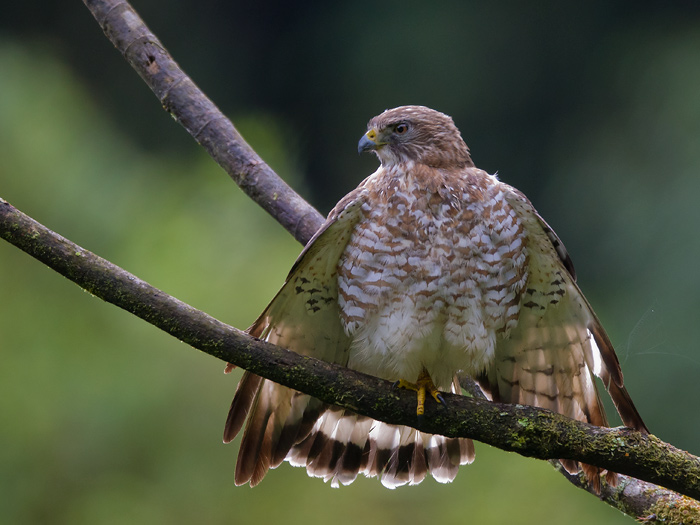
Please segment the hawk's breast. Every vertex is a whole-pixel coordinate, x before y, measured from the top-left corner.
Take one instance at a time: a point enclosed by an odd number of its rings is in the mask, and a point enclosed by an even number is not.
[[[479,170],[470,170],[478,176],[476,180],[458,180],[459,184],[438,183],[432,190],[409,176],[390,177],[380,169],[368,183],[370,197],[363,209],[364,217],[356,227],[339,261],[338,272],[339,303],[343,327],[352,340],[348,366],[391,380],[406,379],[413,382],[425,366],[438,387],[448,389],[457,370],[479,373],[492,361],[496,344],[516,323],[521,292],[527,279],[527,254],[524,229],[516,214],[505,201],[497,179]]]

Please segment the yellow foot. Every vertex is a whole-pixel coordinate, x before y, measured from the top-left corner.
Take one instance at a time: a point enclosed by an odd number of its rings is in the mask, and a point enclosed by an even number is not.
[[[426,393],[428,393],[439,403],[446,404],[444,398],[434,384],[428,372],[424,369],[419,375],[416,383],[414,383],[401,379],[395,383],[396,387],[412,390],[417,392],[417,415],[420,416],[424,415],[425,409],[425,405]]]

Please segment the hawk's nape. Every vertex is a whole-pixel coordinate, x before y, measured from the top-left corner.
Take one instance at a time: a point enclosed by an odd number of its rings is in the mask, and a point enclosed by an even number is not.
[[[620,367],[609,339],[575,281],[573,265],[561,241],[520,192],[474,166],[467,147],[450,117],[425,107],[407,106],[388,110],[372,119],[357,149],[377,153],[381,167],[335,206],[323,227],[306,246],[279,292],[248,332],[277,345],[393,381],[402,380],[413,383],[424,374],[441,390],[460,392],[455,379],[458,373],[474,376],[492,400],[543,407],[594,425],[608,425],[593,378],[601,377],[627,427],[648,432],[624,386]],[[228,443],[246,424],[236,470],[236,483],[257,484],[269,470],[286,460],[335,485],[351,483],[359,473],[380,477],[387,487],[419,483],[429,473],[439,481],[452,481],[460,465],[474,460],[472,441],[425,434],[410,428],[380,423],[247,373],[241,380],[227,420],[224,438]],[[600,487],[599,468],[582,466],[593,487]],[[576,472],[581,466],[565,460],[565,468]],[[614,484],[616,475],[608,472],[607,481]]]

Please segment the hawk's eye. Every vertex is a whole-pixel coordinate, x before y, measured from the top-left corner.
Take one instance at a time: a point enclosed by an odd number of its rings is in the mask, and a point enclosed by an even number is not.
[[[403,134],[408,131],[408,125],[404,123],[399,123],[401,124],[396,125],[395,130],[394,130],[396,134]]]

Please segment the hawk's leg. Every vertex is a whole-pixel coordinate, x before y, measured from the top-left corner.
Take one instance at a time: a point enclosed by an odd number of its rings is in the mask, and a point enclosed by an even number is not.
[[[401,379],[394,384],[398,387],[412,390],[417,392],[417,416],[423,416],[425,409],[425,404],[426,394],[428,393],[439,403],[445,405],[446,403],[443,397],[435,385],[426,369],[424,368],[418,377],[417,381],[414,383]]]

